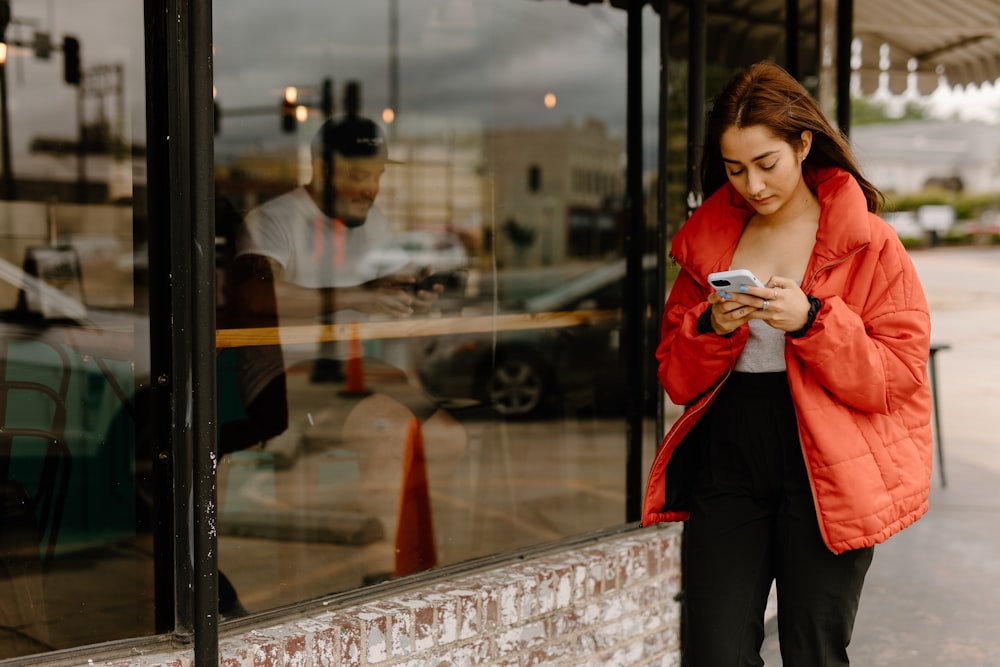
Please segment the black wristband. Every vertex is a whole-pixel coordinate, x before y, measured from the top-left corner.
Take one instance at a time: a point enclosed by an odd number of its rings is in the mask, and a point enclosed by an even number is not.
[[[696,329],[699,334],[704,334],[714,332],[711,322],[711,309],[709,308],[704,311],[699,317],[697,321]]]
[[[822,305],[822,301],[818,298],[812,295],[806,295],[810,303],[810,308],[807,315],[807,319],[805,325],[796,331],[790,332],[787,335],[793,338],[801,338],[810,330]]]
[[[711,317],[711,308],[707,308],[698,318],[696,326],[696,331],[700,334],[714,333],[715,334],[727,338],[733,335],[734,332],[730,332],[726,334],[718,334],[713,327]]]

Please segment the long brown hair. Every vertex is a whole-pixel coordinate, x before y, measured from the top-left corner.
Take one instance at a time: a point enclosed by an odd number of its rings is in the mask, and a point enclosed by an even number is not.
[[[817,103],[801,85],[785,70],[773,62],[764,61],[753,65],[733,77],[715,99],[707,124],[704,148],[700,169],[703,190],[706,197],[724,185],[728,179],[722,159],[720,143],[722,134],[730,127],[763,126],[795,148],[800,148],[802,132],[807,130],[812,132],[812,145],[803,166],[839,167],[850,173],[862,188],[871,212],[879,212],[884,202],[884,195],[862,175],[846,138],[832,126]]]

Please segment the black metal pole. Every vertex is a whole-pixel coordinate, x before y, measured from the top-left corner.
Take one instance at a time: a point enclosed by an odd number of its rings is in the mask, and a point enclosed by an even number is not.
[[[218,664],[218,587],[216,522],[215,347],[214,152],[214,112],[212,94],[211,3],[194,0],[164,0],[158,10],[175,19],[164,21],[166,53],[163,60],[167,137],[153,136],[150,141],[164,146],[168,178],[154,183],[157,188],[169,188],[169,240],[168,258],[169,293],[163,297],[169,306],[169,363],[156,381],[168,394],[174,499],[175,637],[184,642],[194,641],[194,664],[209,666]]]
[[[851,46],[853,39],[853,0],[839,0],[837,7],[836,46],[836,111],[838,127],[845,137],[849,136],[850,129],[851,111],[850,83],[851,77]]]
[[[157,635],[173,631],[183,638],[178,629],[180,618],[190,618],[190,611],[178,612],[176,591],[175,562],[188,571],[187,561],[177,559],[184,554],[176,551],[174,478],[175,450],[173,446],[171,378],[173,374],[173,335],[172,280],[148,280],[150,365],[152,384],[143,389],[149,398],[150,411],[145,417],[150,423],[149,433],[155,434],[154,442],[145,442],[144,454],[152,463],[154,576],[154,624]],[[173,218],[174,192],[170,186],[174,172],[171,161],[173,150],[170,140],[177,96],[170,93],[167,63],[177,61],[172,42],[162,40],[175,23],[168,19],[163,0],[145,0],[146,102],[147,167],[148,194],[147,199],[149,276],[168,276],[173,271],[171,226]]]
[[[624,297],[622,347],[625,363],[627,395],[626,403],[626,522],[637,522],[641,519],[642,487],[643,414],[647,360],[644,356],[644,318],[646,299],[644,294],[642,258],[644,251],[644,197],[642,179],[644,168],[643,144],[642,63],[642,14],[643,0],[630,0],[627,12],[627,54],[626,149],[627,159],[626,176],[627,218],[624,250],[626,259],[626,285]]]
[[[84,109],[84,103],[86,79],[86,72],[82,72],[80,81],[76,86],[76,110],[78,139],[77,144],[77,181],[78,203],[87,203],[86,149],[86,140]]]
[[[195,664],[200,665],[218,665],[218,589],[217,490],[215,299],[215,237],[214,146],[212,40],[212,2],[189,0],[190,30],[190,57],[186,63],[189,70],[191,121],[189,140],[192,159],[190,175],[192,235],[188,249],[192,274],[191,287],[191,394],[194,512],[193,523]]]
[[[653,312],[654,322],[658,325],[661,320],[667,289],[666,250],[668,242],[667,200],[668,194],[668,147],[669,39],[669,24],[664,7],[659,16],[659,67],[658,90],[657,182],[657,200],[655,244],[657,254],[656,283],[656,292],[653,296]],[[656,434],[665,433],[665,396],[657,380],[652,380],[653,390],[657,392]],[[656,346],[657,340],[653,339],[649,344]]]
[[[196,616],[195,606],[194,539],[194,495],[193,484],[194,456],[190,408],[194,399],[191,366],[194,353],[192,331],[193,326],[191,297],[193,276],[190,248],[193,238],[191,175],[193,168],[193,157],[190,152],[193,117],[188,62],[190,55],[190,0],[165,0],[167,15],[177,19],[166,21],[166,70],[167,136],[166,145],[169,178],[156,185],[169,189],[169,255],[168,259],[169,291],[169,365],[156,382],[168,392],[169,410],[169,429],[173,462],[173,499],[175,575],[174,585],[175,607],[175,637],[187,644],[194,640]]]
[[[0,65],[0,133],[2,133],[2,148],[0,148],[0,161],[2,165],[4,189],[4,199],[11,200],[15,197],[11,155],[11,146],[7,89],[6,63],[10,55],[9,45],[4,43],[4,58]],[[6,31],[11,19],[11,10],[9,0],[0,0],[0,41],[6,42]]]
[[[785,68],[796,79],[800,79],[800,60],[799,45],[800,15],[799,0],[786,0],[785,7]]]
[[[0,132],[2,132],[2,163],[4,190],[4,199],[11,200],[15,197],[14,186],[14,180],[12,171],[11,148],[9,116],[7,93],[7,85],[6,62],[0,65]]]
[[[707,24],[706,2],[691,2],[689,6],[688,106],[687,113],[688,124],[687,151],[687,207],[689,216],[701,204],[703,193],[698,170],[701,159],[705,122],[705,87]]]
[[[389,106],[393,114],[393,119],[388,128],[390,138],[395,138],[395,127],[400,115],[399,79],[399,0],[389,0],[389,73],[388,77],[389,87]]]

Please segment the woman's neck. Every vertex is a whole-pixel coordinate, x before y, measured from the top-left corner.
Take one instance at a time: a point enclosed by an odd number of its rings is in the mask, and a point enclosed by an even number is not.
[[[774,229],[803,224],[813,225],[819,222],[820,206],[817,196],[803,184],[802,187],[787,204],[771,214],[764,216],[758,214],[754,215],[751,220],[753,224]]]

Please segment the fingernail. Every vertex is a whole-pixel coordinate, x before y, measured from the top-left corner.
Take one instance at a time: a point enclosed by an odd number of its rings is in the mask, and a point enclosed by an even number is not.
[[[745,285],[741,285],[740,284],[739,289],[742,292],[746,292],[748,291],[748,287]]]
[[[730,297],[729,293],[727,292],[720,292],[719,295],[722,299],[729,299]]]

